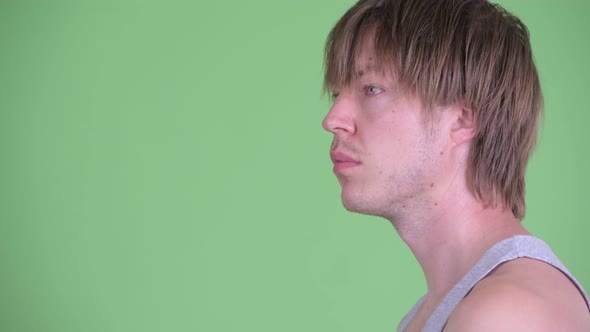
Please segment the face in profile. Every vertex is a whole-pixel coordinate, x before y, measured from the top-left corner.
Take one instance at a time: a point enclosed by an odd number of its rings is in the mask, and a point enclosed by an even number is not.
[[[437,158],[440,153],[436,123],[428,121],[419,99],[403,93],[392,74],[377,63],[372,53],[373,45],[371,38],[365,38],[355,64],[355,72],[349,85],[341,87],[332,87],[334,98],[333,105],[323,121],[323,128],[334,135],[331,151],[331,157],[334,163],[334,171],[342,188],[342,202],[349,211],[385,216],[393,210],[402,209],[412,200],[420,199],[430,187]]]

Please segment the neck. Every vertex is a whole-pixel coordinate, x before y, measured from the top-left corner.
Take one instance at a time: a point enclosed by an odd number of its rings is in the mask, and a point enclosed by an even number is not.
[[[501,208],[486,208],[471,195],[459,196],[466,191],[459,191],[454,194],[446,193],[434,202],[430,201],[417,203],[422,207],[414,209],[417,213],[403,216],[397,215],[395,219],[390,218],[400,236],[409,247],[417,259],[423,270],[428,288],[427,301],[431,303],[437,303],[449,292],[476,263],[486,251],[497,242],[514,235],[529,234],[512,213]]]

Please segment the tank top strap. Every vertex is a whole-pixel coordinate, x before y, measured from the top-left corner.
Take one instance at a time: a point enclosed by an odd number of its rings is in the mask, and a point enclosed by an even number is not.
[[[492,246],[466,275],[454,286],[437,307],[426,323],[423,331],[432,332],[442,331],[453,311],[464,297],[468,294],[475,285],[502,263],[518,258],[526,257],[546,262],[563,272],[576,286],[585,299],[590,310],[590,300],[581,285],[559,260],[544,241],[532,236],[524,235],[517,235],[501,241]],[[425,295],[416,304],[408,314],[403,319],[398,328],[399,332],[404,331],[425,298]]]

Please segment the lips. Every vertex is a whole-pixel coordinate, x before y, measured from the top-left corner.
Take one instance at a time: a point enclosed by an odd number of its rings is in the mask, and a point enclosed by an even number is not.
[[[330,154],[331,159],[334,164],[334,168],[333,169],[334,173],[339,173],[346,169],[354,167],[360,165],[360,161],[359,161],[348,155],[344,153],[337,151],[332,151]]]

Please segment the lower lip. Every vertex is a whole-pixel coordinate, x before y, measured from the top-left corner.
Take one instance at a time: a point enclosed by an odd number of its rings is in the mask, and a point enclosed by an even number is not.
[[[338,173],[346,169],[354,167],[359,165],[359,163],[357,162],[338,162],[334,163],[333,171],[334,173]]]

